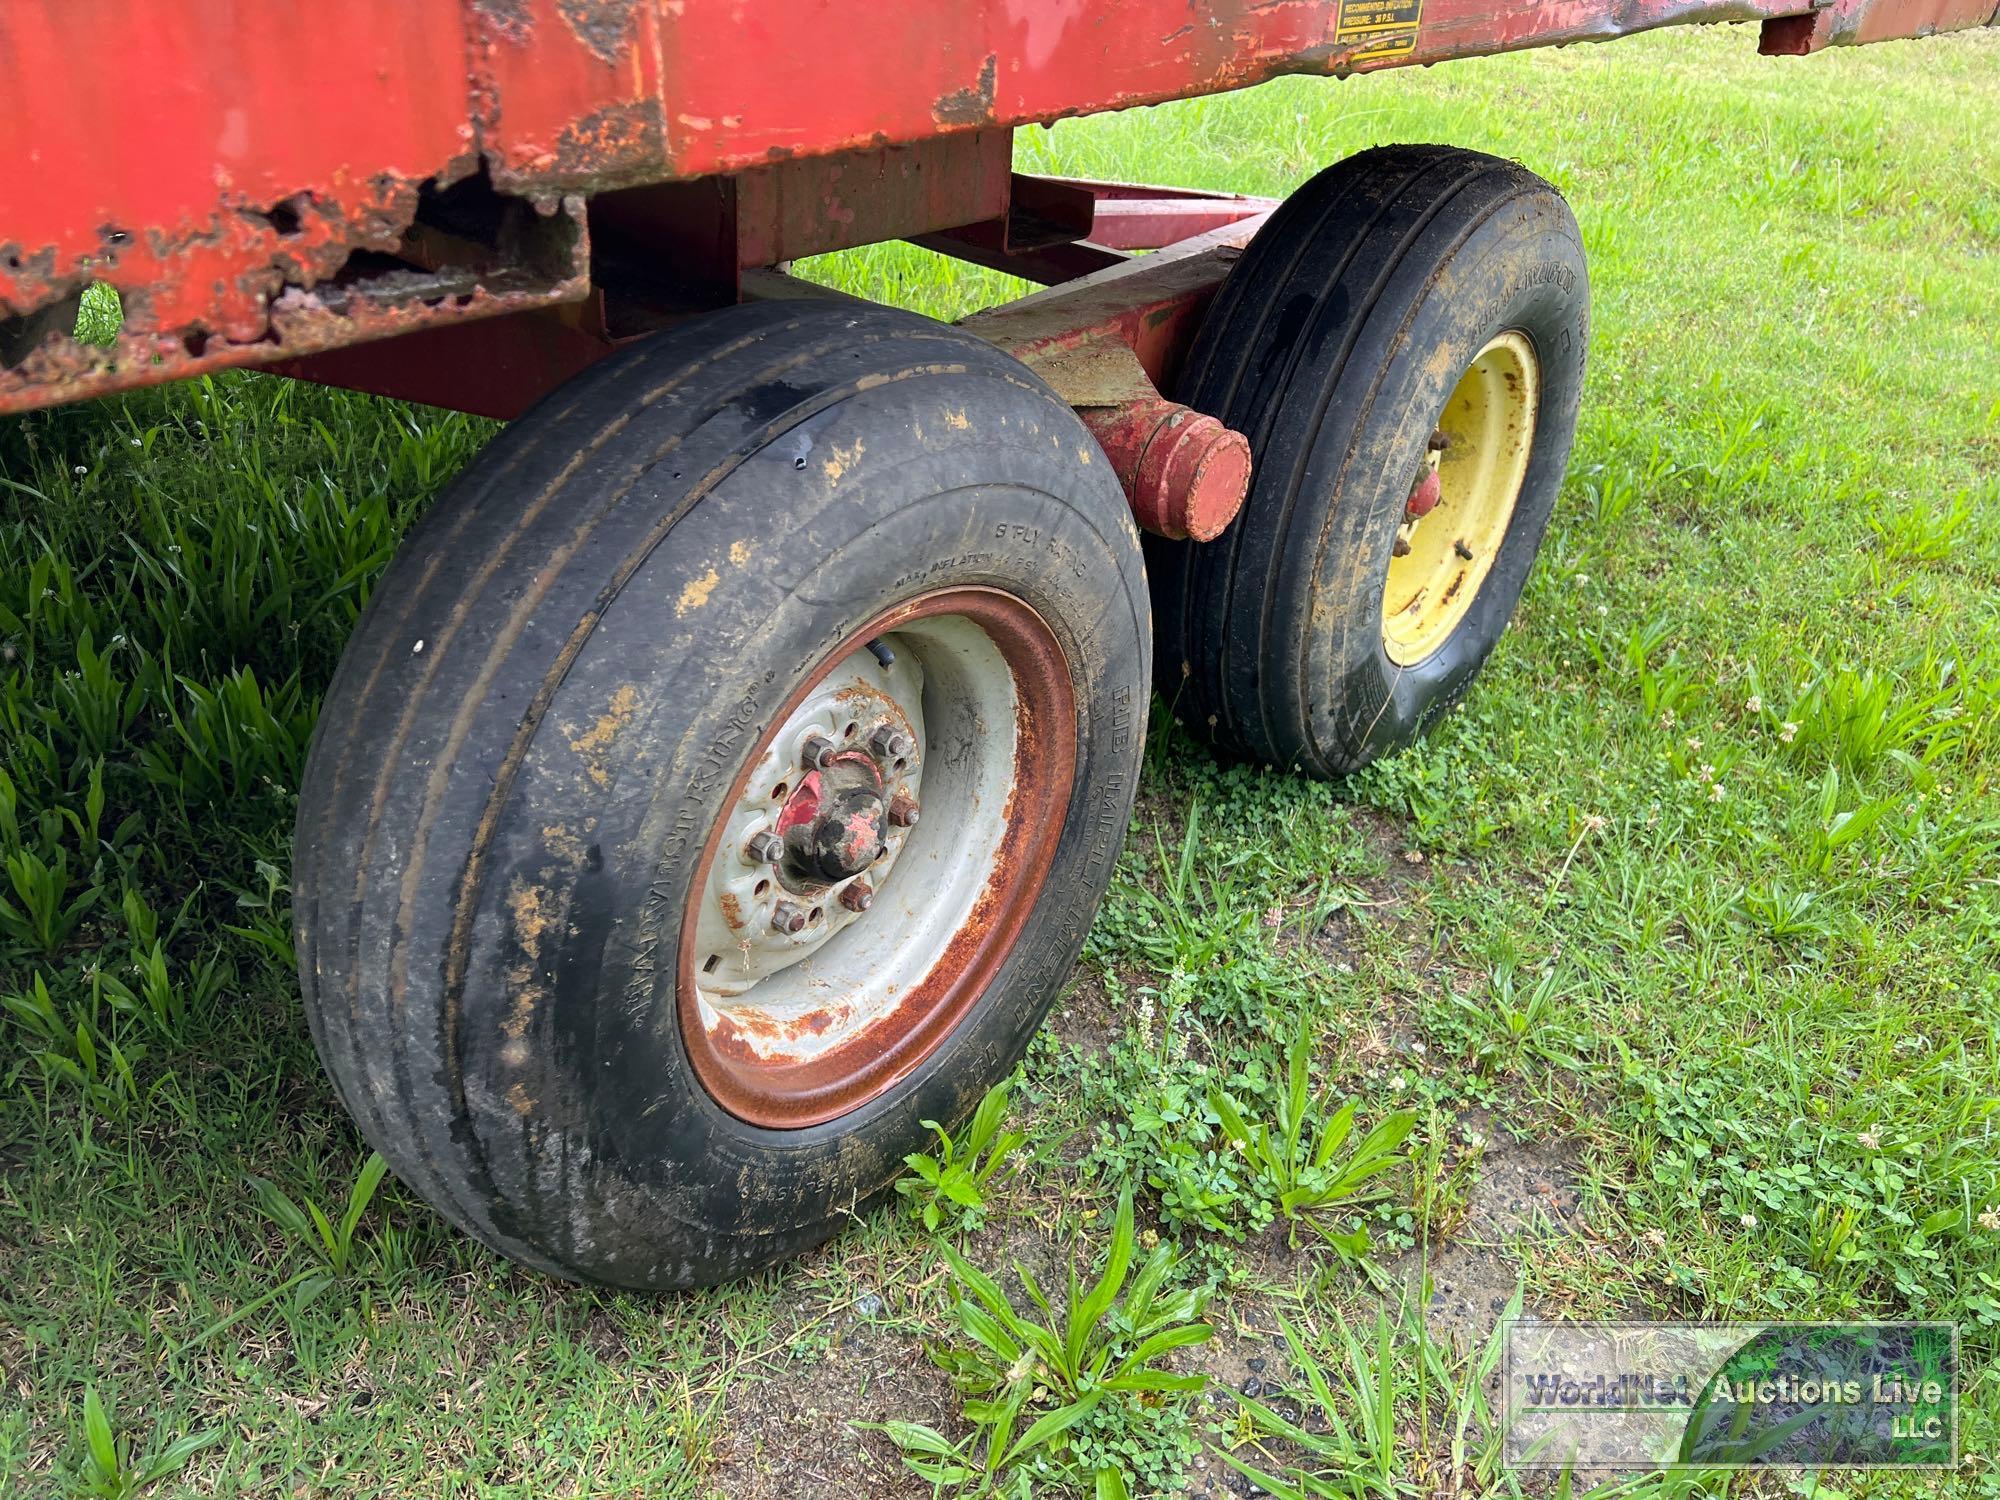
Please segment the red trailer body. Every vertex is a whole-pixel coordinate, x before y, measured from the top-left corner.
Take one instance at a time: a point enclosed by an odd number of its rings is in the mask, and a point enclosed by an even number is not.
[[[1555,0],[1527,7],[1443,0],[931,0],[882,7],[811,0],[378,0],[6,0],[0,17],[0,411],[25,409],[214,369],[280,363],[289,372],[508,415],[625,336],[742,293],[740,273],[808,253],[909,236],[1055,282],[1111,263],[1101,245],[1158,246],[1248,211],[1196,196],[1184,204],[1100,186],[1079,193],[1009,173],[1013,126],[1242,87],[1285,72],[1335,75],[1611,37],[1676,23],[1759,22],[1765,52],[1788,53],[1993,23],[1997,0]],[[113,347],[86,347],[70,338],[79,292],[101,280],[123,297],[124,329]]]
[[[1447,144],[1383,145],[1327,165],[1285,201],[1016,174],[1011,133],[1024,124],[1241,87],[1281,73],[1346,74],[1701,22],[1757,22],[1772,54],[1992,23],[1989,0],[903,0],[0,0],[0,412],[242,365],[505,417],[518,416],[434,502],[372,588],[299,769],[291,911],[302,1001],[343,1104],[403,1181],[467,1232],[542,1272],[630,1287],[686,1287],[738,1276],[820,1242],[885,1196],[933,1133],[994,1110],[1114,879],[1157,701],[1199,744],[1286,772],[1338,778],[1411,743],[1466,692],[1510,622],[1564,481],[1592,336],[1582,235],[1561,192],[1520,164]],[[1048,284],[953,327],[869,303],[733,305],[832,294],[785,273],[792,258],[897,238]],[[75,338],[83,297],[115,287],[123,324],[107,345]]]

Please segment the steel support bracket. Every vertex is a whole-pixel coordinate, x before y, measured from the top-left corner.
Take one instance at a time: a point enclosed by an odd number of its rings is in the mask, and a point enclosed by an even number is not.
[[[1248,491],[1252,460],[1247,439],[1216,420],[1165,397],[1205,309],[1262,219],[1260,214],[963,320],[961,326],[1015,355],[1079,412],[1121,480],[1141,529],[1176,539],[1211,540],[1235,517]]]

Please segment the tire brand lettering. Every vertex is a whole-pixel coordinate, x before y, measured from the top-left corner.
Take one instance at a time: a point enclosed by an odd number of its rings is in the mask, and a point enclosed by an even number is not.
[[[1573,289],[1575,277],[1574,268],[1559,262],[1547,262],[1535,266],[1529,270],[1524,282],[1525,287],[1531,288],[1554,284],[1567,294]]]

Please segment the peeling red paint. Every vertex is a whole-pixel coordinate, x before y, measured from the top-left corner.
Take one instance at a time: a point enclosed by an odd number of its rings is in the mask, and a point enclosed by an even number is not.
[[[1185,0],[955,0],[871,8],[782,0],[749,7],[712,0],[280,0],[231,8],[225,26],[203,0],[21,0],[0,10],[0,158],[9,168],[0,214],[0,412],[236,364],[252,364],[585,296],[576,276],[542,277],[538,293],[482,283],[482,295],[338,312],[280,304],[335,280],[360,281],[367,256],[401,257],[426,195],[484,172],[494,192],[551,208],[563,198],[920,143],[1243,86],[1283,72],[1339,74],[1610,37],[1671,24],[1763,21],[1765,50],[1789,53],[1993,23],[2000,0],[1562,0],[1521,8],[1477,0],[1427,0],[1406,51],[1341,40],[1339,0],[1218,0],[1191,23]],[[125,339],[111,352],[80,350],[61,335],[61,309],[93,280],[112,283],[125,300]],[[922,230],[871,218],[871,204],[823,194],[781,239],[830,223],[848,245]]]
[[[960,325],[1008,351],[1042,375],[1073,406],[1116,405],[1158,393],[1133,380],[1129,359],[1103,359],[1103,350],[1130,350],[1146,380],[1163,389],[1172,387],[1173,366],[1212,297],[1263,220],[1261,216],[1241,220],[1204,235],[966,318]]]
[[[1216,419],[1155,395],[1115,405],[1081,407],[1079,414],[1098,442],[1130,501],[1137,524],[1150,533],[1176,539],[1213,540],[1233,521],[1247,496],[1253,458],[1247,438]]]
[[[481,286],[436,303],[419,297],[406,304],[372,307],[362,303],[336,308],[311,291],[292,287],[273,300],[265,333],[253,343],[234,343],[193,333],[177,338],[126,332],[107,349],[59,342],[43,347],[0,378],[0,406],[11,384],[40,392],[42,405],[82,399],[157,381],[159,368],[170,367],[174,377],[269,363],[412,332],[446,321],[466,321],[570,300],[588,294],[588,276],[580,275],[542,291],[492,292]]]
[[[781,836],[794,827],[810,824],[819,815],[821,803],[821,773],[815,770],[805,774],[780,810],[775,827],[775,832]]]

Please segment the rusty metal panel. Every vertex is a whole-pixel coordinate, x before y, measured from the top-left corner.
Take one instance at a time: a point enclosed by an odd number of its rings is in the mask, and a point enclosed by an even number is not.
[[[294,356],[406,331],[580,299],[590,287],[581,198],[548,191],[528,217],[546,222],[499,245],[458,247],[416,231],[420,200],[477,174],[483,160],[464,22],[456,5],[257,3],[222,0],[32,0],[0,7],[0,159],[10,163],[0,195],[0,411],[46,404],[206,370]],[[110,349],[4,334],[63,332],[82,287],[107,281],[123,299],[124,330]]]
[[[678,174],[728,172],[763,161],[968,128],[1017,125],[1241,87],[1284,73],[1343,74],[1613,37],[1669,25],[1751,21],[1815,10],[1811,0],[1549,0],[1527,7],[1488,0],[1225,0],[1193,9],[1183,0],[1026,0],[862,6],[814,0],[736,8],[687,0],[663,16],[660,33],[669,165]],[[1976,24],[1996,14],[1995,0],[1835,0],[1843,15],[1834,40],[1870,40]]]
[[[2000,24],[2000,12],[1990,0],[1871,0],[1835,0],[1806,14],[1778,17],[1765,22],[1759,50],[1770,55],[1806,55],[1831,46],[1852,45],[1959,30],[1989,24]]]
[[[659,70],[661,24],[680,5],[650,0],[465,0],[471,69],[469,112],[497,187],[506,192],[591,191],[657,181],[667,175],[666,116]],[[437,0],[404,0],[442,10],[451,8]]]
[[[0,6],[0,160],[9,164],[0,193],[0,312],[24,312],[92,277],[118,284],[137,324],[163,328],[199,326],[228,339],[256,338],[265,328],[268,305],[286,279],[309,284],[333,273],[355,248],[394,249],[424,179],[473,170],[478,146],[464,110],[462,32],[449,7],[159,4],[152,0],[52,0]]]
[[[570,263],[509,261],[504,239],[456,263],[471,281],[409,255],[426,197],[470,180],[549,219],[581,220],[566,198],[885,148],[1243,86],[1283,72],[1345,73],[1607,37],[1669,24],[1767,20],[1766,48],[1795,52],[1991,22],[2000,0],[1559,0],[1524,7],[1474,0],[1169,0],[913,0],[894,6],[831,0],[304,0],[7,0],[0,13],[0,412],[231,365],[261,363],[398,332],[581,299],[589,291],[578,230]],[[94,279],[114,284],[126,301],[125,335],[111,351],[86,350],[61,335],[76,294]],[[812,215],[837,205],[808,183],[808,195],[765,206],[775,248],[827,239]],[[859,214],[833,237],[852,245],[906,231]]]

